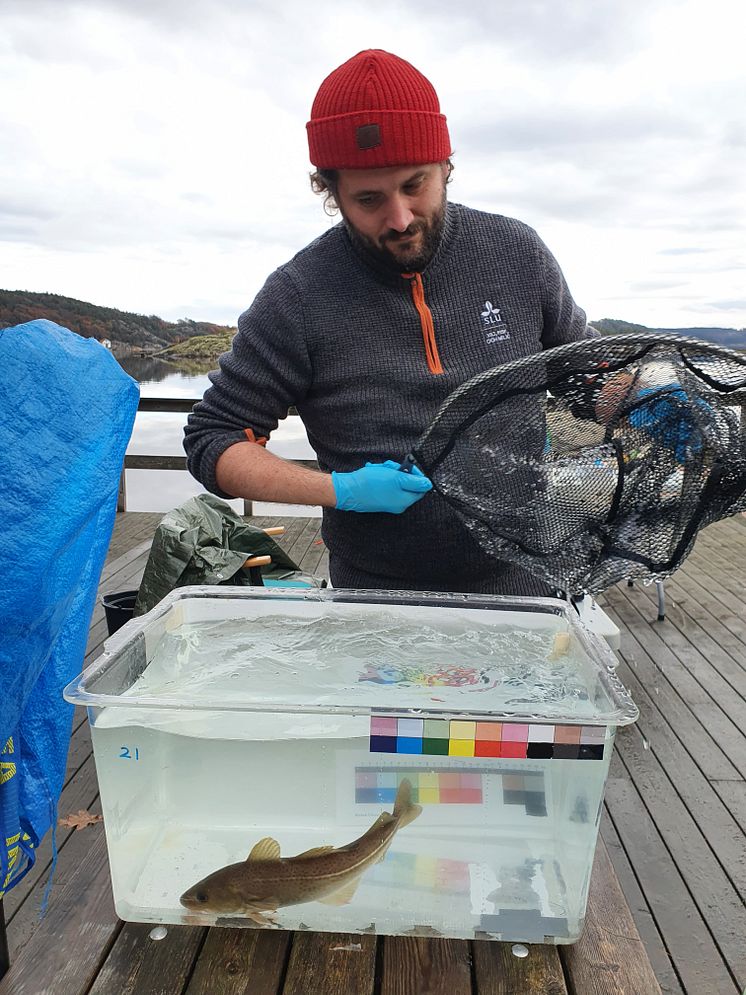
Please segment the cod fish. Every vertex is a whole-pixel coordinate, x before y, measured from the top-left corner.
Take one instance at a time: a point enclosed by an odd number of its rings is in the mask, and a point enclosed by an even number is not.
[[[397,831],[412,822],[423,810],[412,802],[412,785],[405,778],[399,785],[392,813],[383,812],[363,836],[342,847],[321,846],[292,857],[281,857],[278,841],[268,837],[258,841],[245,861],[231,864],[212,873],[187,890],[180,898],[181,904],[189,910],[231,916],[245,916],[264,926],[274,923],[273,914],[278,908],[313,901],[336,905],[346,904],[354,894],[362,874],[371,866],[384,857]]]

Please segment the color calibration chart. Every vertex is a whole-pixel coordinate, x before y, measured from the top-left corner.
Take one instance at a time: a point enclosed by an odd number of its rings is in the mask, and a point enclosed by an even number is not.
[[[398,851],[388,852],[386,860],[375,866],[374,884],[388,889],[395,888],[407,890],[413,888],[422,889],[428,892],[435,890],[453,895],[470,893],[470,862],[432,856],[425,854],[415,854]]]
[[[359,767],[355,771],[355,804],[393,805],[399,785],[406,777],[412,786],[412,801],[424,805],[471,804],[483,804],[482,773],[454,769],[443,770],[394,769],[390,770]]]
[[[424,806],[479,805],[485,803],[491,784],[493,801],[497,790],[503,805],[518,807],[526,815],[543,817],[547,815],[544,772],[531,770],[459,769],[450,768],[382,767],[356,766],[354,773],[354,801],[356,806],[393,806],[400,783],[406,778],[412,786],[412,801]]]
[[[485,722],[456,719],[424,719],[371,715],[369,752],[393,754],[473,758],[603,760],[607,733],[606,726],[591,726],[502,722]]]

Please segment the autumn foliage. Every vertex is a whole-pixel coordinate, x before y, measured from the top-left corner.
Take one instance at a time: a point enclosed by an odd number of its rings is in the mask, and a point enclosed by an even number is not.
[[[115,351],[127,352],[135,350],[154,351],[195,336],[229,332],[233,333],[235,329],[206,322],[198,322],[185,319],[175,322],[168,322],[154,315],[146,316],[104,307],[54,294],[17,291],[0,290],[0,329],[41,318],[49,319],[82,336],[110,340]]]

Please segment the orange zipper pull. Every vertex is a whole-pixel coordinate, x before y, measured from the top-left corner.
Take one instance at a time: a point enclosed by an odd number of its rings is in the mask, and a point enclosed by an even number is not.
[[[435,338],[434,324],[432,314],[426,302],[422,277],[419,272],[402,274],[403,277],[410,280],[414,303],[420,317],[423,337],[428,367],[431,373],[441,375],[444,371],[441,363]]]

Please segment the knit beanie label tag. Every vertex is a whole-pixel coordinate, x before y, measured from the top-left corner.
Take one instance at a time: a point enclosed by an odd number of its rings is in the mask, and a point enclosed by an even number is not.
[[[357,146],[360,150],[375,148],[381,144],[380,128],[378,124],[369,124],[357,127]]]

